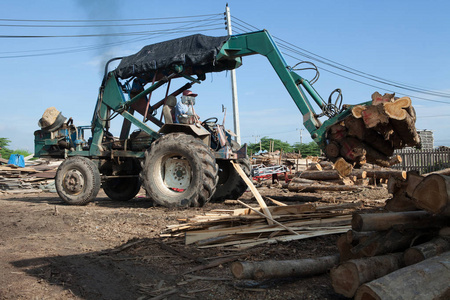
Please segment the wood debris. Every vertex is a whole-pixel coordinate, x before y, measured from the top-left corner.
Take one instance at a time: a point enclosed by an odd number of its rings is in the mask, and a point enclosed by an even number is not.
[[[0,165],[0,192],[7,193],[38,193],[44,191],[54,191],[54,178],[56,174],[56,170],[60,163],[59,161],[52,162],[44,160],[38,160],[34,161],[26,161],[26,167],[20,167],[9,164],[4,164]]]
[[[249,248],[261,244],[303,239],[318,236],[342,233],[349,230],[352,211],[361,207],[361,202],[350,204],[346,203],[342,205],[318,205],[308,204],[277,206],[271,206],[267,208],[276,224],[266,224],[266,216],[262,216],[254,211],[264,212],[260,207],[231,210],[216,210],[210,213],[182,220],[183,224],[170,226],[161,236],[174,236],[185,235],[185,244],[196,244],[200,248],[205,248],[223,246],[228,246],[241,249]]]

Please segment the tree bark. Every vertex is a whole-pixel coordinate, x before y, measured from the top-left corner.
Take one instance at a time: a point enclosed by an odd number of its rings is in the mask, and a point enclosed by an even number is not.
[[[236,262],[231,265],[231,271],[236,278],[241,279],[255,279],[257,280],[271,278],[300,277],[309,276],[325,273],[326,272],[339,263],[339,255],[332,255],[334,256],[329,256],[307,259],[277,261],[271,260],[256,262]]]
[[[404,259],[406,265],[410,265],[415,264],[424,260],[445,252],[450,250],[450,242],[440,237],[437,237],[429,242],[414,246],[408,249],[404,253]]]
[[[327,144],[325,148],[325,152],[327,156],[327,157],[331,158],[335,158],[339,156],[340,151],[340,147],[338,143],[334,141],[331,141],[331,142]]]
[[[350,175],[352,173],[353,167],[350,163],[346,162],[345,159],[341,158],[338,158],[334,164],[334,168],[341,176],[346,177]]]
[[[365,300],[369,299],[373,300],[390,299],[414,299],[418,300],[421,299],[425,300],[434,299],[449,299],[450,293],[450,251],[440,255],[423,261],[419,263],[395,271],[385,276],[364,284],[358,290],[355,297],[356,300]]]
[[[299,176],[299,178],[303,179],[318,180],[330,180],[341,179],[342,177],[338,172],[337,170],[330,170],[316,171],[312,171],[306,170],[308,171],[303,171]]]
[[[333,287],[335,292],[349,298],[353,297],[360,286],[365,283],[381,277],[390,273],[403,267],[403,253],[396,253],[381,256],[357,259],[347,261],[332,269],[330,273]]]
[[[416,130],[415,123],[415,111],[413,114],[413,110],[409,109],[411,106],[411,101],[409,97],[403,97],[391,102],[383,104],[386,115],[390,117],[390,122],[395,130],[406,144],[407,145],[412,147],[416,146],[420,144],[420,138]]]
[[[352,229],[358,231],[379,231],[388,230],[395,226],[402,226],[408,228],[421,228],[438,227],[446,223],[445,218],[433,215],[425,211],[413,211],[409,212],[376,213],[363,214],[354,212],[352,220]]]
[[[413,240],[423,232],[423,230],[413,230],[399,231],[393,229],[384,234],[379,231],[378,237],[371,242],[360,250],[363,256],[370,257],[395,252],[402,251],[408,248]]]
[[[443,215],[450,216],[450,176],[441,175],[437,174],[433,174],[424,178],[419,184],[416,188],[413,193],[413,199],[418,207],[425,210],[429,211],[435,214],[439,214]]]
[[[357,186],[339,185],[324,185],[318,184],[314,185],[298,183],[291,183],[287,186],[289,191],[298,192],[306,192],[327,191],[351,191],[360,189],[361,188]]]
[[[405,179],[407,178],[407,172],[405,171],[389,169],[378,170],[366,169],[365,170],[367,173],[367,177],[372,177],[388,179],[392,176],[395,177]]]

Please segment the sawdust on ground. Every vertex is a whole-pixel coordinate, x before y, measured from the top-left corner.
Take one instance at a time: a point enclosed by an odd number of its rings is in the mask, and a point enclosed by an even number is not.
[[[320,237],[284,243],[260,246],[245,250],[235,251],[224,248],[199,249],[193,245],[184,245],[184,238],[160,238],[159,234],[170,224],[179,224],[177,220],[201,214],[217,208],[235,209],[242,207],[211,203],[202,208],[174,209],[155,207],[149,199],[139,197],[127,202],[115,202],[110,200],[101,192],[96,200],[86,206],[71,206],[63,204],[56,194],[47,193],[18,195],[0,194],[0,299],[153,299],[245,299],[345,299],[333,292],[328,274],[306,278],[294,278],[260,281],[234,279],[230,271],[230,261],[212,268],[195,271],[211,262],[237,260],[298,259],[337,254],[336,235]],[[275,187],[258,189],[262,195],[290,204],[313,202],[337,203],[353,201],[364,201],[367,210],[379,210],[388,195],[385,188],[366,188],[358,192],[312,193],[292,193]],[[249,191],[241,199],[248,203],[257,204]]]

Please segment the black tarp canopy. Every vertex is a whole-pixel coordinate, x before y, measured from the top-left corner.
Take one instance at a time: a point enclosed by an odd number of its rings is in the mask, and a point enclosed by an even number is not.
[[[187,75],[192,75],[234,69],[237,65],[235,60],[225,60],[217,61],[216,56],[223,45],[229,38],[230,36],[214,37],[197,34],[189,36],[162,42],[146,46],[135,54],[123,58],[118,66],[115,70],[116,76],[122,79],[126,79],[134,76],[150,80],[157,70],[159,77],[168,73],[173,65],[182,65],[184,69],[183,73]]]

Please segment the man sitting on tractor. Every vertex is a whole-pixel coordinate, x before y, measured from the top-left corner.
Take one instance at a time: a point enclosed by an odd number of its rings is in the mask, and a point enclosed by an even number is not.
[[[199,121],[199,117],[196,113],[193,106],[195,105],[195,99],[198,95],[189,90],[185,90],[182,94],[181,100],[177,104],[175,107],[175,123],[193,124]]]

